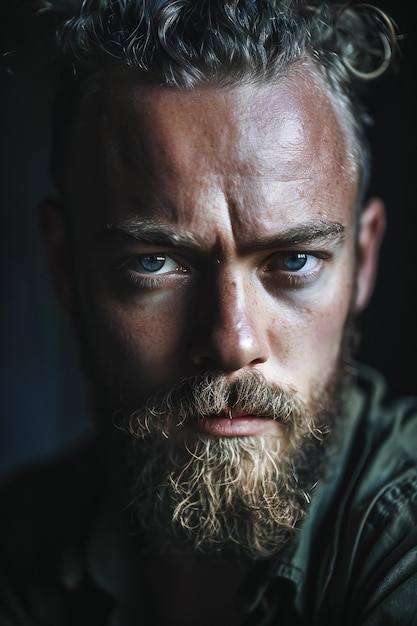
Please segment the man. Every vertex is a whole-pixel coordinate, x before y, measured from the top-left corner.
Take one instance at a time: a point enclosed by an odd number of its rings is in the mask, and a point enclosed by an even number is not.
[[[290,1],[105,1],[87,2],[58,28],[65,64],[56,108],[52,162],[59,198],[44,200],[41,217],[56,290],[77,329],[83,363],[91,383],[93,414],[99,434],[87,447],[11,483],[3,492],[1,609],[4,624],[102,624],[121,625],[292,624],[407,625],[417,623],[417,473],[416,469],[417,403],[413,400],[384,404],[384,383],[376,372],[354,363],[355,320],[371,296],[384,224],[384,204],[366,194],[370,166],[366,138],[367,117],[360,100],[363,84],[385,72],[395,51],[396,32],[389,18],[379,9],[366,5]]]

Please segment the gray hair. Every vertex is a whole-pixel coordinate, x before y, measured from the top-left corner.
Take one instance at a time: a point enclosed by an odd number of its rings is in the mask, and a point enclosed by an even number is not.
[[[68,0],[44,2],[44,10],[53,11],[58,18],[57,39],[65,65],[70,71],[66,74],[64,95],[58,108],[60,123],[66,125],[75,112],[70,109],[91,82],[112,66],[122,66],[147,75],[159,83],[185,90],[208,83],[226,87],[251,82],[265,82],[281,75],[294,64],[310,60],[322,77],[333,100],[344,113],[347,127],[351,129],[353,150],[360,173],[359,203],[365,193],[370,169],[366,130],[371,121],[363,104],[364,85],[382,74],[391,63],[397,44],[396,26],[390,17],[375,6],[338,0],[84,0],[81,4]],[[62,102],[67,109],[64,121],[62,117]]]

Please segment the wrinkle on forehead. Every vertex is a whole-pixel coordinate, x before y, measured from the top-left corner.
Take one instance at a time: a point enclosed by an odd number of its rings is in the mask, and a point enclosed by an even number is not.
[[[337,202],[330,196],[353,181],[346,135],[324,88],[311,75],[297,71],[275,83],[260,85],[246,85],[227,90],[207,86],[187,92],[167,88],[135,83],[132,79],[117,79],[110,93],[93,95],[74,145],[74,182],[93,192],[90,204],[102,212],[120,209],[130,213],[138,212],[175,223],[185,219],[189,225],[201,222],[200,213],[210,215],[211,224],[241,233],[262,223],[274,223],[278,219],[295,220],[309,197],[309,204],[324,213],[327,206]]]
[[[324,142],[326,136],[337,124],[335,114],[325,90],[307,68],[301,75],[298,67],[293,73],[274,82],[264,84],[246,85],[226,89],[208,85],[188,91],[138,83],[130,76],[116,77],[111,89],[105,95],[97,93],[93,108],[97,118],[97,111],[102,110],[103,127],[114,128],[122,134],[120,145],[126,152],[127,162],[132,161],[133,152],[128,146],[144,147],[151,157],[153,148],[158,156],[165,156],[170,164],[174,165],[180,158],[182,168],[186,159],[186,147],[193,152],[199,149],[216,150],[216,156],[229,151],[231,144],[235,147],[234,155],[238,164],[240,156],[243,161],[252,146],[251,158],[258,155],[264,166],[269,155],[266,139],[273,133],[277,152],[297,150],[304,136],[314,134]],[[188,145],[178,141],[178,128],[186,132]],[[312,125],[310,119],[306,120],[306,107],[310,108],[309,117],[314,116],[316,124]],[[159,137],[164,138],[164,142],[158,142]]]

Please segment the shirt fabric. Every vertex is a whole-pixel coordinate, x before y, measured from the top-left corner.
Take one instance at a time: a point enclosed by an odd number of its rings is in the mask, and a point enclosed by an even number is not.
[[[331,623],[340,626],[417,626],[417,398],[404,398],[387,403],[385,380],[371,368],[360,366],[357,381],[348,398],[348,416],[338,434],[337,451],[332,456],[326,479],[321,482],[314,494],[307,517],[297,528],[294,539],[270,562],[256,564],[240,592],[247,616],[244,626],[323,626]],[[152,602],[157,601],[144,593],[139,598],[137,589],[146,589],[146,567],[141,559],[140,546],[123,530],[114,497],[118,487],[110,488],[102,478],[107,456],[93,441],[68,455],[34,468],[27,468],[4,485],[1,492],[0,535],[0,626],[152,626]]]

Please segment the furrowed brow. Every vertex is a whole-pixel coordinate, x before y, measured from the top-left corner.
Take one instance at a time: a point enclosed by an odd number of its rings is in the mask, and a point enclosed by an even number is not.
[[[204,246],[202,240],[194,234],[186,231],[180,231],[174,226],[134,218],[128,220],[106,224],[100,235],[104,242],[111,244],[117,241],[128,241],[173,248],[186,248],[200,251]],[[256,238],[239,246],[242,253],[258,250],[300,248],[304,246],[312,246],[323,247],[333,245],[340,245],[345,240],[345,227],[338,223],[321,220],[311,223],[301,224],[289,229],[281,231],[269,236]]]
[[[169,225],[156,223],[138,219],[132,219],[124,221],[112,223],[107,223],[104,230],[101,234],[104,240],[110,241],[118,238],[122,240],[162,246],[188,248],[199,249],[203,243],[193,234],[186,232],[181,232],[177,229]]]

